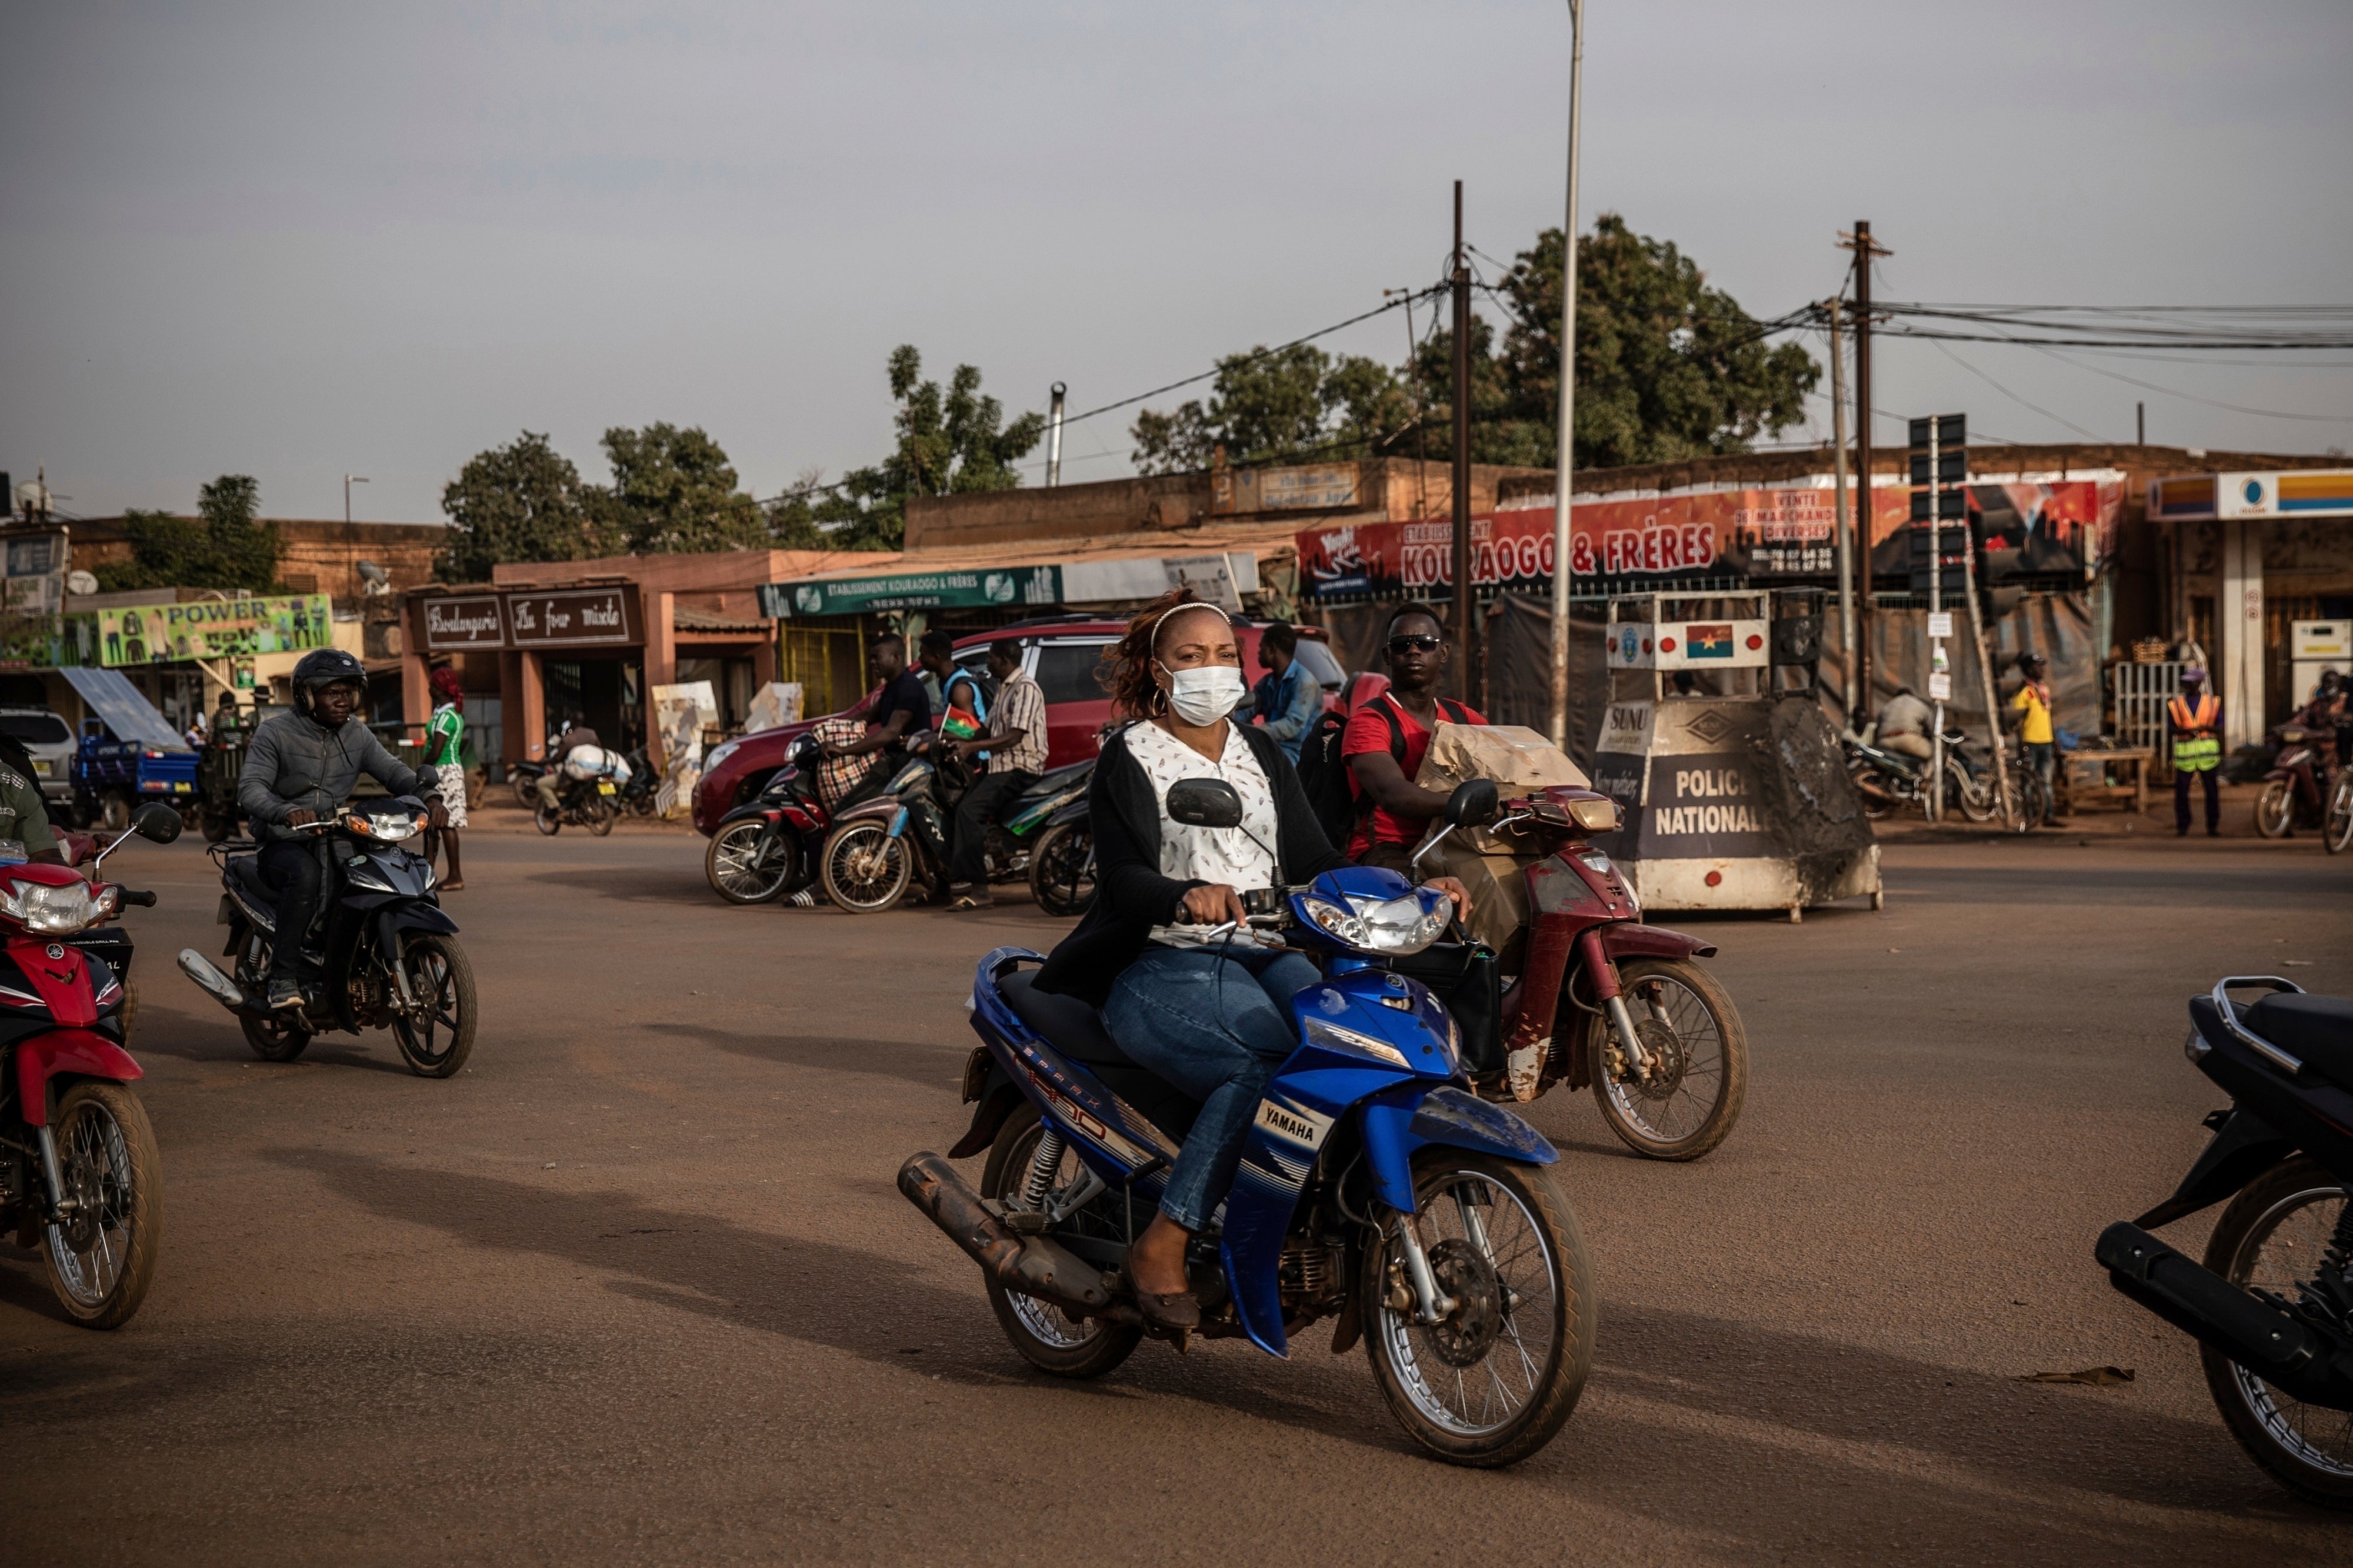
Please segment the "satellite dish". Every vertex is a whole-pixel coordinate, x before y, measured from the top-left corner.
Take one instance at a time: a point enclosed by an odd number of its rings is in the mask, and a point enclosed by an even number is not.
[[[66,578],[66,592],[79,595],[96,594],[99,590],[99,585],[94,574],[85,570],[77,569],[68,573]]]
[[[51,492],[43,481],[37,479],[20,483],[16,488],[15,496],[19,510],[29,515],[45,515],[50,510]]]

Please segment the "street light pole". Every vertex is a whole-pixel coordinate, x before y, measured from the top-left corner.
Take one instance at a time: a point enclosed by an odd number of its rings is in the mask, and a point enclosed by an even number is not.
[[[1583,0],[1567,0],[1572,27],[1567,201],[1564,232],[1562,328],[1556,449],[1550,728],[1556,746],[1567,750],[1568,679],[1570,647],[1571,563],[1571,498],[1577,287],[1577,268]]]
[[[343,476],[343,485],[345,506],[345,521],[348,526],[353,521],[352,514],[351,486],[356,483],[364,483],[370,482],[366,477],[347,474]]]

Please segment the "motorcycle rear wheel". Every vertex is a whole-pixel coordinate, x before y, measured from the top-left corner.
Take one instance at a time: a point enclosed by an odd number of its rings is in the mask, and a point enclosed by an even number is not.
[[[510,773],[509,779],[517,804],[527,810],[535,809],[538,803],[535,779],[526,776],[519,772]]]
[[[1046,829],[1033,850],[1028,877],[1032,898],[1041,911],[1060,918],[1082,917],[1093,903],[1095,889],[1091,827],[1087,823],[1067,822]]]
[[[300,1057],[312,1037],[311,1033],[299,1024],[300,1009],[276,1009],[260,1016],[243,1014],[238,1016],[244,1037],[258,1057],[266,1061],[289,1062]]]
[[[83,1205],[70,1222],[42,1226],[40,1252],[56,1298],[69,1316],[84,1327],[111,1330],[135,1314],[152,1281],[160,1238],[160,1156],[149,1119],[136,1095],[115,1082],[84,1081],[70,1087],[60,1101],[53,1130],[65,1188]]]
[[[2295,795],[2292,782],[2285,779],[2274,779],[2265,784],[2254,808],[2256,829],[2265,838],[2281,838],[2289,836],[2295,825]]]
[[[2353,767],[2340,771],[2331,793],[2323,827],[2324,848],[2330,855],[2343,853],[2353,847]]]
[[[611,799],[599,795],[591,798],[583,810],[585,824],[593,836],[600,837],[609,836],[618,817],[618,809]]]
[[[421,1019],[396,1012],[392,1031],[403,1059],[415,1074],[438,1079],[450,1078],[463,1067],[475,1039],[477,1005],[475,981],[467,953],[451,936],[437,932],[405,933],[401,958],[413,994],[428,999]]]
[[[839,908],[856,913],[883,912],[895,905],[905,893],[913,876],[913,854],[905,838],[892,838],[882,820],[868,817],[837,829],[828,837],[821,852],[821,881],[828,898]]]
[[[1607,1124],[1629,1147],[1649,1158],[1677,1162],[1696,1160],[1719,1146],[1736,1123],[1745,1098],[1746,1059],[1745,1029],[1726,991],[1703,968],[1689,960],[1628,960],[1618,966],[1629,1012],[1654,1064],[1654,1076],[1647,1082],[1611,1068],[1611,1035],[1603,1017],[1589,1017],[1588,1047],[1597,1103]]]
[[[2334,1176],[2310,1158],[2300,1156],[2270,1171],[2238,1193],[2215,1226],[2204,1258],[2205,1266],[2238,1287],[2262,1289],[2295,1300],[2298,1287],[2320,1263],[2348,1194]],[[2290,1490],[2310,1501],[2353,1510],[2353,1414],[2303,1404],[2207,1345],[2200,1348],[2210,1392],[2232,1435],[2253,1460]]]
[[[775,900],[793,882],[799,855],[792,840],[780,833],[773,835],[766,822],[754,818],[730,824],[712,837],[706,850],[706,880],[716,894],[732,904],[751,905]]]
[[[1100,1320],[1074,1321],[1055,1305],[1008,1290],[994,1278],[985,1277],[985,1287],[992,1308],[1009,1342],[1029,1363],[1054,1375],[1076,1379],[1101,1376],[1123,1363],[1142,1340],[1140,1326],[1110,1324]],[[1042,1116],[1035,1105],[1025,1102],[1006,1118],[989,1151],[981,1183],[981,1196],[1025,1207],[1022,1194],[1043,1132]],[[1050,1179],[1050,1198],[1085,1177],[1085,1170],[1074,1151],[1066,1148]],[[1105,1227],[1105,1236],[1116,1240],[1117,1231]],[[1074,1218],[1083,1226],[1090,1209]]]
[[[1598,1299],[1581,1230],[1548,1169],[1432,1145],[1413,1157],[1417,1215],[1375,1212],[1413,1226],[1442,1292],[1457,1299],[1457,1311],[1437,1325],[1425,1325],[1390,1303],[1409,1278],[1393,1227],[1366,1247],[1358,1288],[1368,1358],[1389,1409],[1416,1442],[1450,1463],[1486,1468],[1514,1464],[1545,1447],[1571,1415],[1593,1363]]]

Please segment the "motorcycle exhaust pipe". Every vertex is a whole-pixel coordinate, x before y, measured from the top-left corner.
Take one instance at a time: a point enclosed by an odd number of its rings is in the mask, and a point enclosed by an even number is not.
[[[241,988],[202,955],[192,949],[183,949],[178,955],[177,964],[183,973],[211,997],[232,1012],[242,1014],[252,1010]]]
[[[942,1155],[923,1151],[908,1159],[899,1173],[898,1185],[902,1194],[991,1276],[1008,1289],[1050,1302],[1078,1314],[1112,1316],[1112,1297],[1101,1272],[1046,1237],[1018,1237],[991,1211]]]
[[[2148,1310],[2303,1401],[2332,1409],[2353,1410],[2353,1347],[2239,1288],[2130,1223],[2118,1222],[2103,1232],[2094,1247],[2094,1258],[2109,1270],[2114,1288]]]

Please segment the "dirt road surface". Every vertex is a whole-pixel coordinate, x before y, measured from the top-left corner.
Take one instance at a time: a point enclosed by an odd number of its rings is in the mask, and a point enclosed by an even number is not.
[[[1697,1166],[1645,1163],[1620,1148],[1585,1096],[1535,1104],[1595,1256],[1602,1299],[1598,1367],[1574,1419],[1550,1448],[1508,1473],[1463,1472],[1419,1457],[1388,1416],[1360,1352],[1335,1358],[1313,1332],[1286,1363],[1229,1341],[1180,1357],[1155,1344],[1092,1385],[1031,1375],[999,1338],[973,1268],[893,1190],[903,1156],[955,1140],[972,959],[1000,942],[1049,945],[1061,928],[1020,903],[982,917],[722,907],[702,884],[699,838],[628,827],[608,840],[470,832],[467,890],[449,896],[483,984],[484,1026],[469,1070],[447,1083],[411,1078],[383,1037],[323,1038],[297,1064],[268,1066],[170,963],[181,945],[216,952],[216,884],[199,847],[127,847],[119,872],[164,900],[133,915],[144,1010],[136,1044],[167,1174],[164,1251],[145,1311],[112,1335],[64,1323],[28,1255],[0,1247],[0,1558],[26,1563],[945,1562],[2345,1562],[2353,1523],[2294,1502],[2242,1457],[2211,1407],[2189,1343],[2116,1297],[2088,1255],[2098,1230],[2163,1196],[2199,1149],[2218,1095],[2182,1059],[2183,999],[2226,972],[2280,972],[2320,991],[2353,992],[2353,865],[2313,845],[2158,840],[1892,846],[1886,910],[1704,921],[1754,1044],[1747,1115],[1729,1143]],[[2021,1375],[2115,1363],[2137,1374],[2116,1388],[2032,1384]],[[2168,1233],[2194,1250],[2211,1215]]]

